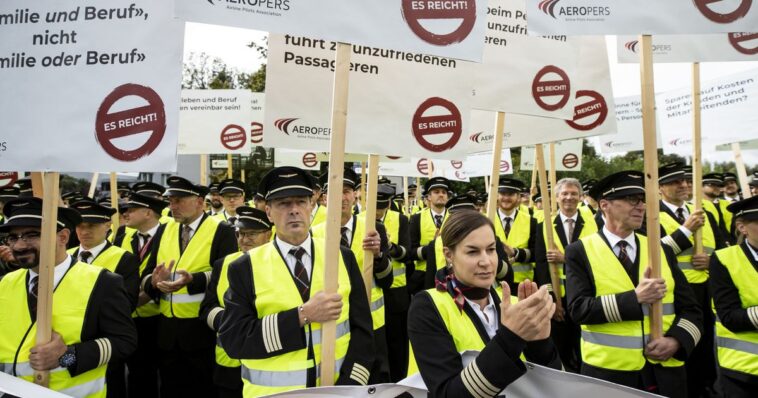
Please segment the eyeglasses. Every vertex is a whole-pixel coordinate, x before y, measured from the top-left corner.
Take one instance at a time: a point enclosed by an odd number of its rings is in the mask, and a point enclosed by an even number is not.
[[[248,238],[253,239],[259,235],[264,233],[268,231],[253,231],[247,232],[237,231],[236,234],[238,238]]]
[[[22,234],[21,235],[11,234],[6,237],[6,243],[9,245],[15,245],[20,239],[25,243],[30,243],[35,242],[39,240],[41,235],[39,232],[34,231],[30,231]]]
[[[622,198],[619,198],[619,200],[623,200],[627,202],[628,204],[632,206],[636,206],[640,204],[640,203],[644,204],[646,203],[645,196],[643,195],[635,195],[631,196],[627,196]]]

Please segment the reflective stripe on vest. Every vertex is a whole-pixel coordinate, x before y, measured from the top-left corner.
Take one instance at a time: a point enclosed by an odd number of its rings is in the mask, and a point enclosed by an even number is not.
[[[28,270],[22,269],[7,274],[0,282],[0,307],[5,311],[0,320],[0,361],[3,365],[3,371],[31,382],[34,372],[29,363],[30,350],[36,345],[35,338],[37,331],[36,323],[32,324],[27,301],[28,289],[27,284]],[[60,334],[65,344],[72,345],[80,343],[87,308],[91,294],[103,269],[99,267],[80,262],[74,262],[59,283],[53,294],[52,329]],[[73,377],[66,369],[58,367],[50,372],[49,389],[67,394],[82,397],[106,397],[105,380],[106,364]],[[16,362],[14,375],[14,362]]]
[[[733,332],[724,326],[717,317],[716,322],[716,339],[718,363],[721,367],[755,376],[758,376],[758,331]],[[750,260],[745,254],[742,245],[738,245],[719,250],[714,253],[719,261],[727,270],[739,294],[742,310],[758,306],[758,273],[753,266]]]
[[[398,244],[400,231],[400,213],[392,210],[387,210],[383,223],[384,224],[391,243]],[[405,272],[405,264],[390,258],[391,265],[393,268],[393,280],[391,288],[405,287],[407,283]]]
[[[304,328],[305,336],[314,336],[314,341],[309,343],[315,358],[308,359],[308,347],[276,355],[276,351],[272,351],[271,356],[264,359],[245,359],[241,361],[243,376],[244,396],[261,396],[305,388],[307,371],[321,362],[320,323],[312,323]],[[248,252],[252,269],[255,297],[255,305],[259,319],[264,319],[264,324],[278,314],[299,307],[303,302],[289,269],[273,242],[269,242]],[[349,322],[350,305],[349,300],[351,288],[350,280],[342,256],[339,256],[338,273],[338,292],[342,297],[342,311],[336,322],[338,326],[344,324],[338,331],[344,333],[336,338],[335,357],[338,364],[342,363],[350,344]],[[310,295],[324,290],[324,240],[313,236],[312,241],[312,262]],[[284,333],[269,333],[270,340],[276,340]],[[334,371],[335,381],[341,372],[338,368]],[[280,342],[274,341],[272,347],[281,346]],[[316,379],[316,386],[320,385],[320,380]]]
[[[150,301],[136,308],[132,315],[133,318],[138,317],[143,318],[156,316],[160,314],[160,310],[159,306],[152,298]],[[134,254],[138,257],[139,253],[135,254],[131,242],[132,239],[137,232],[137,229],[126,227],[124,237],[119,247],[130,253]],[[151,254],[148,250],[139,267],[139,275],[142,276],[145,270]]]
[[[581,347],[582,360],[589,365],[606,369],[624,371],[637,371],[644,367],[646,360],[642,352],[650,330],[649,317],[645,315],[640,326],[640,321],[611,322],[603,324],[581,325],[582,332]],[[607,296],[634,290],[635,286],[613,251],[598,232],[581,239],[587,256],[595,283],[596,297]],[[661,276],[666,282],[667,291],[662,300],[664,308],[663,325],[664,332],[670,328],[675,318],[673,308],[675,284],[669,266],[664,262],[661,268]],[[647,237],[636,234],[639,244],[639,278],[641,279],[648,264]],[[671,358],[661,364],[666,367],[680,366],[684,363]],[[661,248],[661,259],[666,259],[665,255]],[[647,360],[652,363],[658,363],[657,361]]]
[[[167,223],[160,241],[156,260],[156,264],[175,262],[172,280],[176,279],[176,271],[184,270],[189,273],[206,272],[212,270],[210,262],[210,252],[213,239],[221,221],[213,217],[206,217],[194,233],[184,253],[180,253],[180,230],[183,225],[176,222]],[[188,287],[184,286],[176,292],[161,296],[160,305],[161,312],[165,317],[188,318],[195,318],[199,316],[200,303],[204,297],[204,293],[192,295],[188,294]]]
[[[238,252],[226,256],[222,263],[222,268],[219,274],[219,279],[217,285],[216,292],[219,305],[221,308],[225,308],[224,296],[229,286],[229,282],[227,273],[229,264],[243,255],[243,252]],[[217,365],[229,368],[235,368],[240,366],[241,364],[239,360],[230,358],[228,355],[218,342],[218,336],[217,338],[217,344],[215,348],[215,357]]]
[[[689,283],[704,283],[708,281],[709,270],[695,270],[692,265],[692,258],[693,250],[690,248],[681,252],[677,255],[677,259],[679,267],[683,272]],[[705,223],[702,228],[702,235],[704,252],[710,255],[715,249],[715,239],[713,230],[709,220],[706,216]],[[666,211],[660,211],[660,223],[667,235],[670,235],[682,226],[671,216]],[[693,211],[692,205],[686,204],[688,210],[691,214]],[[689,237],[689,241],[694,245],[694,233]]]
[[[531,233],[531,217],[527,211],[520,209],[512,223],[511,230],[507,239],[502,224],[502,219],[495,223],[496,236],[505,244],[515,249],[528,249],[529,240]],[[534,263],[513,263],[512,267],[514,274],[514,282],[518,283],[526,279],[534,280]],[[500,217],[499,211],[497,216]]]

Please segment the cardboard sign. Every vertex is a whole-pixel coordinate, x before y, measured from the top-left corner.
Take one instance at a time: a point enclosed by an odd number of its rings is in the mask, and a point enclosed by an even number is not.
[[[91,0],[60,1],[46,0],[37,1],[7,0],[0,4],[0,66],[3,76],[0,80],[0,91],[7,95],[13,92],[13,99],[1,102],[0,117],[4,124],[0,137],[0,169],[24,169],[29,171],[92,172],[105,170],[175,172],[182,57],[183,23],[173,18],[172,3],[140,0],[103,2]]]
[[[268,31],[273,33],[299,35],[321,40],[322,45],[327,40],[414,52],[475,61],[481,61],[487,0],[395,0],[373,1],[339,0],[286,0],[264,1],[212,0],[176,0],[176,15],[184,20]]]
[[[451,160],[465,158],[466,142],[464,135],[468,125],[472,83],[470,63],[445,58],[360,46],[353,46],[348,99],[348,113],[346,139],[346,152],[398,156],[423,156]],[[334,58],[333,43],[292,36],[270,35],[266,88],[267,86],[263,144],[270,147],[315,151],[328,151],[331,131],[331,105]]]
[[[257,112],[253,111],[253,98],[259,102],[263,101],[263,93],[253,93],[248,90],[182,90],[178,152],[180,154],[220,154],[224,153],[239,154],[249,154],[251,150],[250,145],[253,139],[253,127],[251,121],[264,119],[261,105],[257,107]]]
[[[556,171],[581,171],[583,143],[584,139],[574,139],[570,140],[555,142]],[[535,158],[535,146],[528,145],[521,148],[521,159],[520,170],[534,170]],[[543,145],[545,160],[545,164],[546,170],[550,170],[549,145]]]
[[[487,26],[483,62],[475,66],[474,108],[478,109],[568,119],[573,117],[576,86],[576,71],[578,52],[576,46],[564,36],[542,37],[527,36],[526,24],[527,24],[523,1],[515,0],[491,0],[487,15]]]
[[[704,35],[657,35],[652,37],[653,60],[657,63],[676,62],[716,62],[739,61],[758,61],[758,33],[735,33]],[[617,43],[618,63],[639,63],[641,47],[637,36],[617,36]]]
[[[707,34],[751,31],[758,27],[758,4],[753,0],[645,0],[628,1],[607,0],[526,0],[530,34],[543,35],[559,34],[576,35],[683,34]]]

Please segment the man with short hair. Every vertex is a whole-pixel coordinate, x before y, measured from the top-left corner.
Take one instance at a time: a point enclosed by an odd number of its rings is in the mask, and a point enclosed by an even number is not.
[[[734,242],[730,233],[732,214],[725,209],[731,202],[722,199],[723,179],[723,174],[719,173],[709,173],[704,175],[702,179],[703,193],[703,209],[711,214],[717,223],[719,229],[723,238],[727,240],[730,244]],[[729,226],[727,226],[726,221],[727,215],[729,218]]]
[[[596,200],[589,195],[589,192],[592,188],[598,181],[595,179],[590,179],[582,182],[582,202],[579,206],[584,206],[590,209],[593,214],[596,214],[598,210],[598,204]]]
[[[77,397],[106,397],[106,368],[109,363],[123,361],[137,346],[136,330],[129,315],[131,305],[120,276],[99,267],[78,261],[65,251],[73,227],[81,221],[81,217],[76,210],[59,206],[55,236],[53,279],[48,282],[52,284],[52,337],[50,343],[36,344],[37,326],[37,303],[40,292],[39,268],[41,243],[42,201],[37,198],[22,198],[7,202],[4,212],[8,222],[0,227],[0,233],[9,233],[7,240],[20,269],[7,274],[0,282],[0,361],[5,365],[4,372],[31,382],[34,378],[34,371],[49,371],[49,389]]]
[[[226,179],[219,183],[219,191],[224,208],[223,211],[215,215],[219,220],[225,221],[234,226],[236,223],[237,218],[236,209],[245,204],[245,191],[244,184],[242,181],[234,179]]]
[[[496,236],[504,243],[505,250],[510,260],[514,274],[514,286],[527,279],[534,280],[534,256],[537,226],[537,221],[527,212],[521,210],[520,193],[526,189],[524,183],[516,179],[501,177],[498,184],[498,207],[497,212],[499,222],[494,223]]]
[[[724,185],[723,189],[724,199],[729,202],[732,203],[742,199],[742,194],[739,185],[737,174],[730,172],[723,173],[724,179]]]
[[[634,232],[641,227],[645,214],[644,174],[634,171],[623,171],[606,177],[595,185],[591,193],[598,201],[607,222],[599,232],[580,239],[566,248],[566,289],[569,314],[574,321],[581,325],[581,374],[671,397],[687,397],[687,375],[683,364],[700,340],[702,332],[701,311],[671,249],[666,245],[660,245],[661,278],[653,278],[648,260],[648,241],[644,235]],[[663,309],[663,337],[650,341],[650,305],[661,300]]]
[[[752,178],[750,182],[749,183],[751,194],[753,196],[758,196],[758,171],[755,171],[752,176]]]
[[[423,289],[424,280],[427,264],[423,257],[422,248],[437,237],[447,216],[445,205],[450,197],[451,190],[449,179],[442,177],[432,177],[424,184],[424,192],[429,201],[429,206],[414,214],[410,218],[409,223],[410,245],[410,259],[415,261],[415,268],[407,282],[409,291],[411,295]]]
[[[325,244],[323,239],[312,237],[309,230],[313,186],[305,171],[294,167],[278,167],[266,174],[260,182],[258,192],[265,195],[267,216],[276,226],[276,239],[246,253],[230,264],[228,273],[229,287],[224,297],[225,308],[219,331],[219,342],[231,358],[240,358],[242,366],[243,396],[255,397],[321,385],[319,370],[321,363],[321,324],[335,320],[337,329],[335,347],[335,385],[367,385],[374,357],[371,315],[361,274],[352,251],[345,247],[341,248],[337,269],[338,293],[324,293]]]
[[[209,193],[208,195],[210,199],[211,203],[211,208],[208,215],[214,216],[218,214],[223,213],[224,209],[224,206],[221,200],[221,196],[219,192],[219,184],[215,182],[209,184],[208,189],[209,187]]]

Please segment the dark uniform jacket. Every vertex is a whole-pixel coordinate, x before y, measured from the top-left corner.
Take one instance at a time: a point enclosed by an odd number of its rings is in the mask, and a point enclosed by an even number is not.
[[[536,264],[535,273],[535,281],[539,286],[546,285],[551,285],[551,280],[550,275],[549,264],[547,260],[547,243],[543,232],[544,222],[538,224],[537,229],[539,235],[536,239],[535,250],[535,260]],[[563,222],[561,222],[560,214],[557,214],[554,219],[554,227],[565,253],[565,249],[569,245],[566,239],[566,233]],[[588,220],[584,220],[581,212],[577,211],[577,220],[574,227],[574,231],[572,237],[572,243],[578,241],[586,222],[596,222],[595,218]]]

